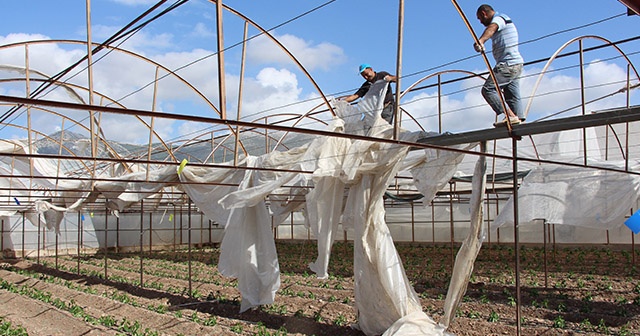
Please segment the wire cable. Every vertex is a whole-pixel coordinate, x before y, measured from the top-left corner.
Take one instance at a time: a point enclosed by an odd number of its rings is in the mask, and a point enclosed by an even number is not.
[[[168,0],[161,0],[118,31],[91,51],[92,55],[97,53],[105,47],[120,39],[138,31],[147,24],[150,22],[147,22],[127,32],[126,30],[158,8]],[[70,66],[64,69],[55,75],[50,77],[37,88],[34,92],[30,94],[30,97],[35,98],[56,82],[61,78],[83,62],[88,59],[88,55],[86,55]],[[8,117],[9,117],[22,107],[22,105],[16,105],[4,113],[0,118],[0,124],[4,123]],[[170,7],[172,9],[188,1],[189,0],[179,0]]]
[[[114,101],[119,102],[129,97],[134,94],[139,92],[174,73],[214,56],[218,55],[218,51],[210,54],[197,59],[191,62],[187,63],[156,79],[150,82],[122,97]],[[303,13],[298,15],[291,19],[285,21],[271,28],[266,30],[265,32],[269,32],[281,27],[287,24],[305,16],[322,8],[338,0],[329,0],[329,1]],[[255,35],[231,45],[228,47],[222,49],[221,52],[227,51],[246,42],[250,41],[264,34],[263,32]],[[113,103],[110,104],[105,106],[113,105]]]

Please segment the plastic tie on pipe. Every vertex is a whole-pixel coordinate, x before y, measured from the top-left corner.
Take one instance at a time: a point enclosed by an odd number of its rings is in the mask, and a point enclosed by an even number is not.
[[[178,175],[180,175],[185,167],[187,165],[188,161],[187,159],[183,159],[180,164],[177,171]]]

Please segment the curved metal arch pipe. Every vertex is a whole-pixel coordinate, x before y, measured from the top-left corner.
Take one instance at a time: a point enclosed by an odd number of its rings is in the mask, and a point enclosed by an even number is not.
[[[220,115],[219,111],[209,99],[190,83],[175,72],[159,63],[156,62],[149,58],[131,51],[117,47],[111,46],[103,46],[103,48],[119,52],[137,58],[155,66],[156,66],[165,71],[169,74],[174,76],[181,82],[187,86],[196,93],[199,97],[205,101],[207,105]],[[0,50],[7,48],[19,46],[26,44],[37,44],[60,43],[86,45],[87,41],[64,39],[56,39],[54,40],[36,40],[13,43],[0,46]],[[96,47],[100,44],[93,43]]]
[[[61,118],[61,119],[70,121],[72,123],[88,132],[91,130],[81,123],[71,118],[69,118],[65,115],[57,112],[53,110],[47,109],[40,106],[32,106],[31,108],[39,110],[56,116]],[[121,158],[117,152],[102,138],[99,140],[103,140],[103,144],[108,148],[111,149],[112,153],[116,155],[116,158]],[[4,123],[3,125],[11,126],[12,127],[21,129],[26,127],[15,124],[9,123]],[[40,132],[32,129],[32,131],[40,134],[44,134]],[[14,104],[8,104],[0,103],[0,105],[16,105]],[[73,151],[65,147],[71,154]],[[48,135],[47,138],[51,138]]]
[[[54,115],[60,118],[64,121],[68,121],[87,132],[91,131],[87,126],[75,120],[55,111],[44,108],[40,106],[33,106],[30,108]],[[128,172],[133,172],[130,165],[125,162],[123,157],[103,138],[98,138],[108,151],[108,152],[112,154],[114,159],[118,159]],[[31,131],[55,143],[59,143],[55,139],[41,132],[31,128]],[[3,124],[15,128],[29,131],[27,127],[16,124],[8,123]],[[74,157],[79,157],[72,149],[67,147],[60,143],[60,147],[64,149]],[[80,160],[80,161],[86,172],[90,172],[92,170]],[[13,104],[4,104],[0,103],[0,105],[15,105]]]
[[[250,128],[243,130],[240,127],[240,133],[246,132],[250,132],[263,136],[265,136],[265,142],[269,140],[277,141],[278,140],[274,137],[268,134],[268,132],[261,132],[260,133],[259,128]],[[215,148],[216,151],[220,148],[232,150],[225,144],[233,135],[234,134],[229,134],[223,138],[218,144]],[[212,153],[205,159],[208,160],[212,156],[214,152],[212,150]],[[287,151],[289,148],[285,146],[283,146]],[[268,146],[265,145],[265,149],[267,149],[268,151]]]
[[[153,65],[173,76],[190,89],[198,96],[220,116],[220,112],[210,100],[189,82],[173,71],[163,65],[152,60],[144,56],[128,50],[111,46],[104,46],[105,49],[113,50],[138,59]],[[62,39],[58,39],[56,40],[38,40],[19,42],[0,46],[0,50],[7,48],[11,48],[25,45],[38,44],[60,43],[86,45],[86,41]],[[172,158],[177,161],[177,160],[172,154],[162,137],[154,131],[154,134],[163,145]],[[136,116],[149,130],[150,126],[140,118]],[[50,77],[38,71],[37,73],[47,78]],[[114,99],[109,98],[109,100],[115,103]],[[117,102],[118,106],[123,107],[123,105]],[[60,83],[68,84],[70,83],[61,82],[56,85],[60,85]],[[100,44],[94,43],[95,47]]]
[[[235,15],[239,17],[249,23],[267,37],[284,51],[290,58],[293,62],[297,64],[300,69],[314,86],[324,101],[329,110],[334,116],[335,114],[327,98],[319,86],[310,74],[306,69],[300,62],[291,52],[266,30],[243,14],[230,7],[223,3],[223,8]],[[213,3],[217,3],[217,0],[207,0]]]
[[[313,108],[303,115],[287,113],[283,113],[274,115],[271,117],[290,115],[298,117],[296,121],[290,127],[295,127],[296,126],[305,119],[309,119],[314,120],[321,123],[321,124],[328,125],[327,122],[319,118],[314,117],[312,114],[314,110],[322,106],[324,104],[320,104]],[[274,150],[280,146],[284,140],[284,138],[291,132],[286,131],[274,146]],[[262,118],[252,121],[256,122]],[[262,117],[265,119],[266,123],[266,117]],[[333,114],[333,110],[332,111]]]
[[[64,82],[54,81],[54,84],[64,88],[68,92],[79,102],[86,105],[86,104],[80,95],[75,92],[75,89],[88,91],[88,88],[76,84]],[[133,116],[137,119],[146,127],[149,129],[165,148],[171,157],[176,161],[177,160],[170,150],[168,145],[166,143],[156,131],[151,129],[151,126],[147,124],[148,123],[138,116]],[[99,128],[99,134],[98,139],[110,149],[111,154],[117,157],[121,157],[112,147],[108,145],[102,128]],[[106,99],[121,108],[126,108],[124,105],[109,97],[94,90],[92,93],[103,99]],[[80,122],[54,112],[52,110],[42,109],[41,110],[60,116],[63,116],[65,120],[71,121],[75,124],[82,125]],[[0,83],[5,82],[22,80],[24,79],[0,79]],[[31,78],[30,81],[35,81],[48,82],[48,79],[35,79]],[[41,72],[37,72],[45,77],[48,77]],[[85,129],[89,132],[91,130]]]
[[[436,72],[423,77],[419,79],[412,84],[400,94],[400,99],[403,97],[419,84],[437,75],[440,80],[440,75],[451,73],[460,73],[467,74],[473,77],[478,77],[484,80],[486,79],[482,76],[471,71],[456,69],[451,70],[445,70]],[[418,125],[424,132],[424,129],[421,124],[416,121],[412,116],[410,116]],[[439,80],[438,86],[438,92],[439,90],[438,96],[440,100],[440,90],[441,84]],[[441,111],[440,110],[438,115],[441,115]],[[439,102],[438,107],[439,105],[439,109],[441,105]],[[443,131],[440,128],[439,132]]]
[[[49,136],[41,132],[32,129],[31,132],[33,132],[41,136],[45,139],[49,140],[55,143],[57,143],[56,139],[52,138]],[[27,130],[28,132],[28,127],[19,125],[9,124],[7,124],[15,128]],[[66,150],[74,156],[77,157],[77,156],[72,150],[60,143],[60,146]],[[79,161],[81,165],[85,167],[86,171],[90,172],[92,170],[81,160],[77,160]]]
[[[551,64],[558,56],[560,52],[561,52],[572,43],[586,39],[596,39],[604,42],[610,45],[616,49],[627,61],[629,65],[633,70],[637,77],[640,81],[640,76],[638,72],[633,64],[625,53],[614,43],[605,38],[599,36],[593,35],[585,35],[578,37],[574,38],[566,42],[559,48],[554,53],[549,59],[543,68],[538,77],[531,93],[529,100],[525,109],[525,117],[528,115],[533,99],[543,77]]]
[[[223,4],[223,8],[244,20],[245,22],[249,23],[267,37],[286,53],[305,75],[317,90],[324,101],[324,104],[328,107],[328,111],[333,115],[335,114],[326,96],[310,74],[295,56],[266,30],[243,14],[228,6]],[[104,46],[105,49],[113,50],[133,56],[149,63],[155,65],[170,74],[174,76],[190,88],[206,102],[210,107],[214,109],[219,116],[221,112],[199,91],[187,81],[174,72],[158,63],[150,59],[136,53],[116,47],[110,46]],[[22,42],[0,46],[0,49],[9,48],[26,44],[53,43],[65,43],[86,45],[87,41],[71,40],[37,40],[35,41]],[[218,3],[214,0],[209,0],[213,3]],[[165,144],[163,140],[158,136],[161,142]],[[145,123],[148,128],[150,126]],[[241,143],[241,147],[245,148]],[[168,154],[170,153],[167,147]],[[97,46],[98,44],[93,44]]]

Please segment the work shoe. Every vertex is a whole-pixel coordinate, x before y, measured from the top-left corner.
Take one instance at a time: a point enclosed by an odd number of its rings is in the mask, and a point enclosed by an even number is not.
[[[516,116],[514,117],[509,117],[509,121],[511,125],[516,125],[521,123],[521,120]],[[507,118],[506,117],[501,121],[496,122],[492,125],[494,125],[494,127],[499,127],[506,126],[507,122]]]

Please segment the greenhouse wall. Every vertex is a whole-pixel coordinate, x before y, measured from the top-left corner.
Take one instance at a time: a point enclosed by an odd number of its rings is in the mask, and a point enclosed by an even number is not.
[[[160,211],[132,212],[120,213],[117,217],[111,214],[99,213],[67,213],[59,228],[59,234],[42,224],[40,229],[21,214],[3,218],[1,246],[5,256],[32,257],[37,255],[91,253],[91,251],[107,249],[116,252],[173,249],[186,246],[200,246],[218,244],[223,240],[224,227],[210,220],[196,210],[190,212],[184,208],[168,209]],[[386,219],[390,233],[396,242],[437,243],[461,243],[469,233],[470,211],[467,195],[458,195],[454,200],[441,199],[425,207],[422,203],[400,202],[387,202]],[[534,224],[520,225],[518,241],[525,244],[604,245],[624,245],[635,244],[634,233],[621,222],[619,226],[609,230],[563,225],[550,225],[541,220]],[[484,203],[484,244],[502,243],[509,244],[514,243],[514,228],[506,226],[495,230],[490,230],[491,222],[505,201],[493,199]],[[296,211],[274,228],[274,238],[281,240],[316,240],[315,235],[306,227],[303,211]],[[352,231],[339,226],[334,239],[353,241]],[[635,209],[630,209],[630,216]]]

